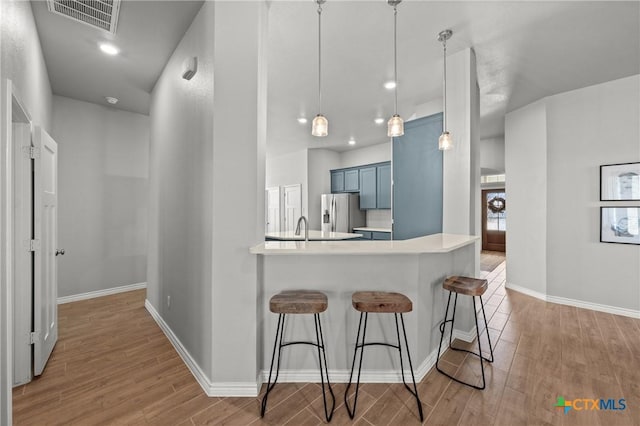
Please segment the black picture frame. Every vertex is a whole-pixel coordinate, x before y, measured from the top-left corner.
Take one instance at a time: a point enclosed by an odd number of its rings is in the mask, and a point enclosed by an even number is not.
[[[609,206],[605,207],[600,207],[600,242],[622,244],[640,245],[640,206]]]
[[[600,167],[600,201],[640,201],[640,162],[632,162],[630,163],[625,163],[602,165]]]

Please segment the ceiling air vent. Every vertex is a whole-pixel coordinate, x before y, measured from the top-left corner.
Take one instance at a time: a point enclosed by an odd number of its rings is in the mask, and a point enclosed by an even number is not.
[[[48,7],[49,11],[83,23],[110,33],[114,35],[116,31],[119,9],[121,0],[47,0]]]

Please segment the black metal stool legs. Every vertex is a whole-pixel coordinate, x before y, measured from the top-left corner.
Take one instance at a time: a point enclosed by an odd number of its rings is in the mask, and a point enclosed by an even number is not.
[[[490,352],[491,358],[485,357],[482,353],[480,334],[476,305],[475,296],[472,296],[478,346],[478,353],[468,350],[452,346],[452,335],[458,294],[456,293],[452,318],[449,321],[448,314],[452,292],[450,292],[445,313],[445,319],[441,322],[440,327],[441,336],[436,363],[436,370],[457,382],[470,387],[481,390],[485,388],[486,384],[483,360],[492,363],[494,359],[492,346],[488,329],[488,325],[482,299],[479,295],[481,306]],[[465,352],[477,356],[480,362],[482,379],[482,385],[480,386],[465,382],[458,379],[440,369],[439,364],[440,354],[447,322],[451,322],[449,342],[449,347],[453,350]]]
[[[365,343],[367,321],[368,317],[368,312],[361,312],[354,353],[349,380],[344,396],[344,402],[350,418],[354,419],[356,410],[364,350],[364,346],[387,346],[398,349],[400,358],[400,366],[403,383],[406,388],[415,398],[417,403],[421,423],[424,419],[421,401],[419,398],[408,345],[405,326],[402,313],[400,315],[406,352],[409,363],[413,386],[413,390],[406,382],[404,372],[401,341],[398,322],[398,314],[394,312],[398,345],[393,345],[388,343],[378,342]],[[358,349],[360,349],[360,356],[355,395],[354,396],[353,409],[350,408],[348,400],[349,391],[352,381]],[[364,326],[362,336],[362,340],[360,343],[360,331],[362,328],[363,318],[364,316]]]
[[[264,416],[266,409],[268,396],[271,391],[276,384],[279,373],[279,369],[281,356],[282,344],[282,337],[284,328],[284,324],[285,314],[279,314],[276,335],[273,350],[271,363],[267,387],[266,391],[261,403],[261,417],[265,417]],[[276,376],[274,380],[273,384],[271,384],[271,380],[273,369],[274,359],[275,361],[276,348],[278,351],[278,359],[276,371]]]
[[[351,419],[354,419],[357,403],[361,371],[363,356],[363,348],[365,344],[366,328],[368,313],[361,313],[360,316],[359,325],[356,340],[356,345],[354,351],[354,355],[348,384],[345,390],[344,397],[345,406]],[[354,401],[353,410],[350,409],[348,401],[348,395],[352,380],[356,359],[358,349],[361,349],[357,380]],[[363,316],[364,318],[364,329],[362,337],[362,344],[359,344],[361,327],[363,322]]]
[[[335,397],[329,379],[323,335],[320,321],[319,314],[314,314],[314,318],[315,326],[317,347],[321,381],[325,415],[327,422],[331,421],[335,407]],[[330,412],[327,408],[327,404],[325,388],[324,377],[326,377],[327,386],[332,398],[332,404]],[[323,369],[323,360],[324,362],[324,372]],[[320,353],[322,350],[322,358]]]
[[[421,423],[424,419],[421,401],[419,398],[414,374],[406,335],[406,331],[403,316],[400,312],[400,317],[402,326],[403,334],[407,356],[409,363],[413,385],[413,390],[408,386],[405,380],[404,370],[403,365],[401,344],[400,339],[400,335],[398,327],[398,315],[396,312],[395,317],[396,328],[398,340],[398,347],[399,353],[402,378],[404,384],[406,388],[416,399],[419,415]]]
[[[329,380],[328,370],[324,340],[319,314],[315,312],[314,319],[316,338],[316,343],[301,341],[287,342],[283,343],[283,339],[285,319],[285,314],[279,314],[278,322],[268,381],[266,391],[261,403],[261,417],[264,417],[266,410],[267,402],[269,394],[277,382],[279,374],[280,363],[282,348],[286,346],[301,344],[314,345],[317,349],[321,380],[325,415],[327,422],[330,422],[335,408],[335,396]],[[332,405],[330,410],[328,410],[325,386],[325,377],[328,389],[332,399]],[[274,362],[277,348],[278,358],[276,365],[276,373],[273,383],[271,383]]]

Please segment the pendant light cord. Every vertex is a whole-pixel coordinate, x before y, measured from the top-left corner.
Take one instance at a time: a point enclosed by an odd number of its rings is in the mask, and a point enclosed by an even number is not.
[[[443,59],[444,63],[443,72],[443,110],[444,108],[443,115],[443,120],[444,132],[448,131],[447,130],[447,97],[446,74],[446,38],[443,41]]]
[[[321,81],[322,81],[321,76],[322,63],[321,60],[321,21],[322,7],[320,2],[318,2],[318,11],[317,9],[318,17],[318,114],[322,114],[322,110]]]
[[[394,109],[395,115],[397,115],[398,93],[397,95],[398,90],[397,71],[397,8],[398,7],[394,6],[394,62],[394,67],[395,97]]]

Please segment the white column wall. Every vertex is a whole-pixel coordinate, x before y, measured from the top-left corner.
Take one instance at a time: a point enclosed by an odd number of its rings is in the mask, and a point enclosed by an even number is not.
[[[212,303],[212,378],[214,388],[235,393],[233,389],[247,390],[252,387],[256,393],[257,363],[257,279],[257,260],[247,249],[264,238],[264,223],[255,219],[264,217],[264,201],[260,202],[254,194],[265,189],[265,175],[258,173],[256,165],[264,162],[265,133],[262,125],[266,119],[266,46],[267,6],[265,2],[215,2],[215,36],[214,59],[215,66],[213,128],[213,232],[211,270],[213,286]]]
[[[505,166],[509,179],[505,186],[508,194],[508,230],[506,234],[507,255],[507,283],[542,293],[546,293],[547,192],[546,109],[544,99],[508,114],[505,121]]]
[[[479,200],[480,192],[479,129],[479,89],[477,83],[475,52],[468,48],[447,57],[447,126],[453,137],[453,149],[444,152],[443,161],[443,233],[480,235],[480,215]],[[475,274],[479,274],[479,256],[476,256]],[[480,251],[480,243],[476,243],[476,249]]]

